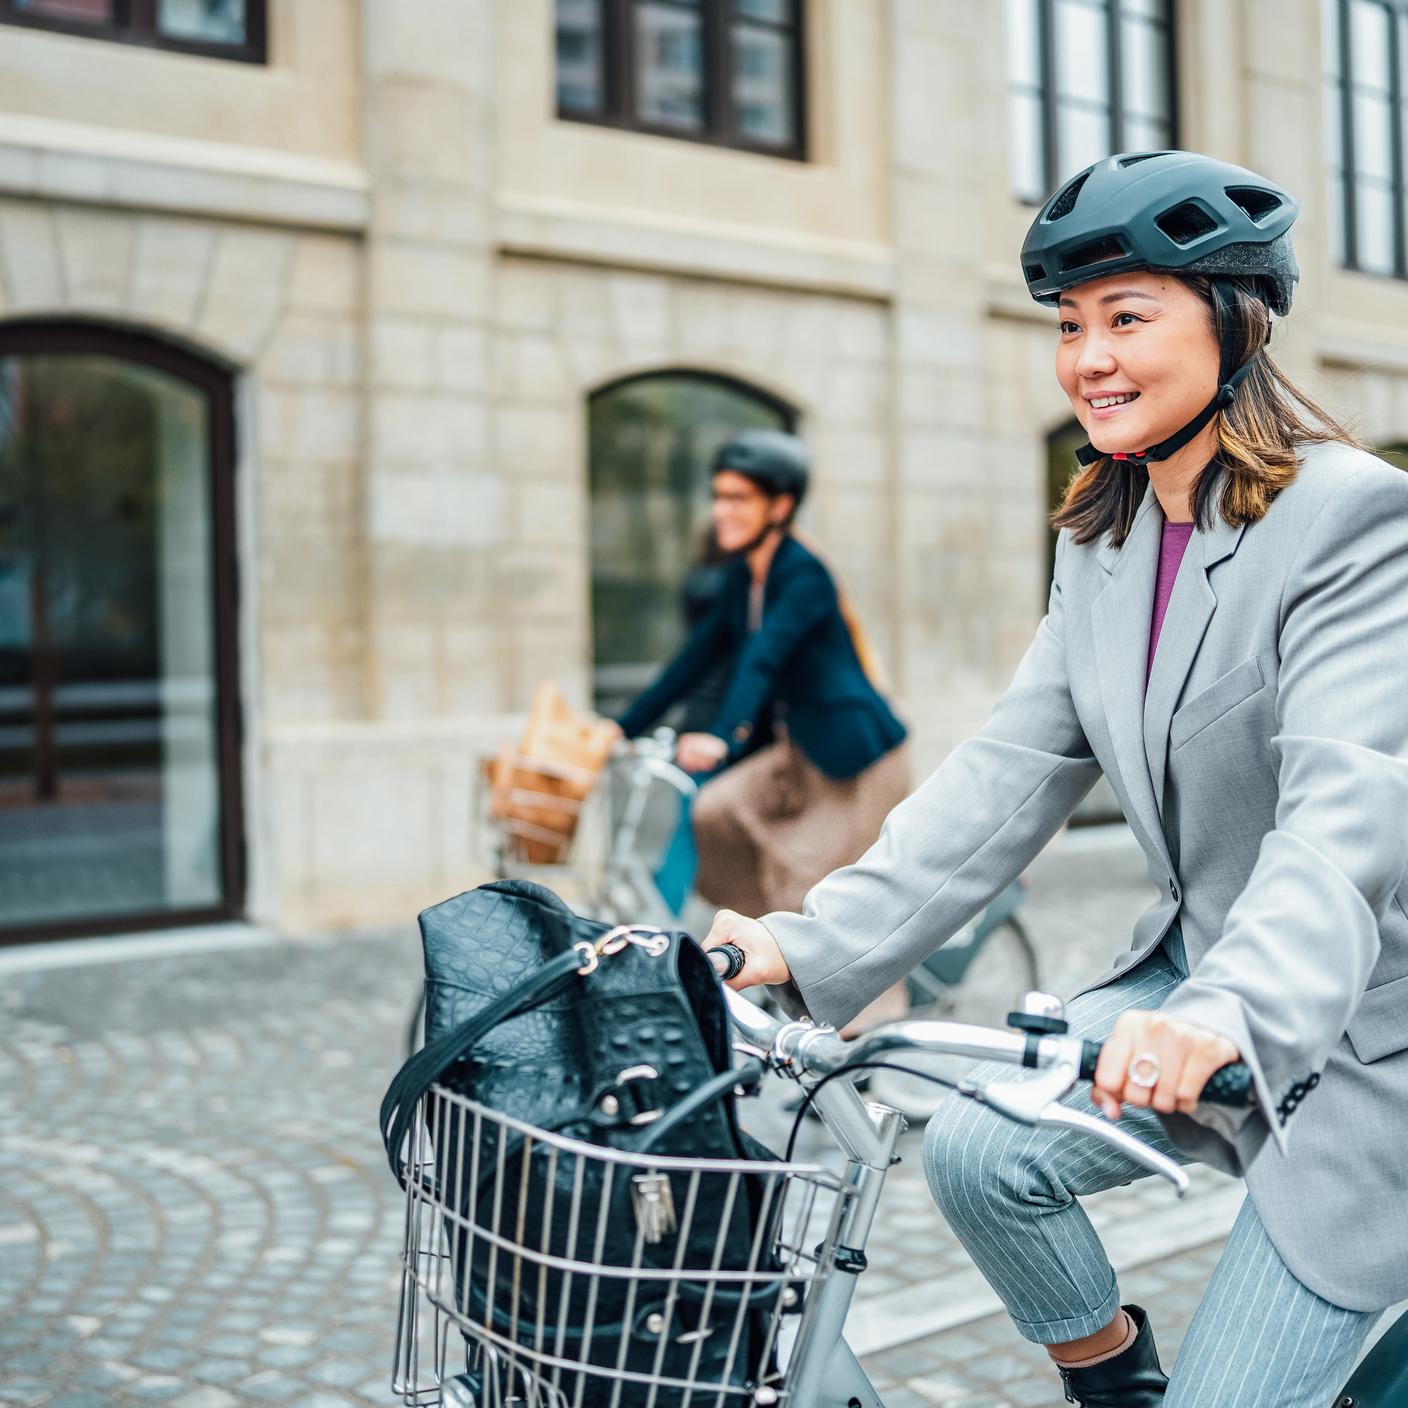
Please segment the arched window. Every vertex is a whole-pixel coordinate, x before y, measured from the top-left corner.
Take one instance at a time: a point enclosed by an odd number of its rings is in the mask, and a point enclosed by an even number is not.
[[[222,370],[154,339],[74,324],[0,324],[0,939],[123,929],[230,916],[242,902],[236,694],[231,390]]]
[[[618,382],[594,394],[589,405],[589,469],[591,493],[592,601],[595,705],[606,712],[616,712],[640,690],[682,641],[686,626],[680,590],[688,571],[705,553],[709,519],[709,465],[716,448],[731,434],[747,427],[792,428],[790,408],[759,390],[717,376],[680,371],[646,375]]]

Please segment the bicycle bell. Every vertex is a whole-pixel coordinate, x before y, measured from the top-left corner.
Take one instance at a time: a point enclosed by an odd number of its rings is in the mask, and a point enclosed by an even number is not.
[[[1065,1019],[1063,1002],[1057,996],[1037,991],[1030,991],[1024,994],[1021,1010],[1008,1012],[1007,1023],[1010,1027],[1030,1034],[1047,1035],[1065,1035],[1069,1029]]]

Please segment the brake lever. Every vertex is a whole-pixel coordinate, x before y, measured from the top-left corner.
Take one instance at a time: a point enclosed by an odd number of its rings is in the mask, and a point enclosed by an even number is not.
[[[1189,1178],[1178,1164],[1112,1123],[1072,1109],[1059,1102],[1077,1085],[1083,1047],[1079,1039],[1063,1038],[1052,1064],[1035,1076],[1022,1081],[962,1082],[960,1093],[988,1105],[1008,1117],[1029,1125],[1045,1125],[1076,1130],[1113,1146],[1138,1163],[1170,1182],[1180,1198],[1188,1190]]]
[[[985,1083],[964,1080],[959,1087],[961,1093],[991,1106],[1009,1118],[1032,1126],[1041,1123],[1049,1106],[1071,1092],[1079,1077],[1081,1046],[1079,1039],[1062,1038],[1050,1065],[1033,1076],[1020,1081],[991,1080]]]
[[[1178,1197],[1182,1198],[1190,1185],[1186,1171],[1174,1161],[1141,1141],[1115,1124],[1053,1102],[1041,1115],[1039,1123],[1078,1131],[1101,1140],[1121,1151],[1128,1157],[1171,1183]]]

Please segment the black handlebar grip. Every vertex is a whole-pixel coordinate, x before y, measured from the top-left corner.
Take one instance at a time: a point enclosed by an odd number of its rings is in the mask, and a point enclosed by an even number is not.
[[[1233,1062],[1222,1067],[1213,1073],[1206,1084],[1200,1097],[1200,1102],[1234,1108],[1244,1108],[1254,1103],[1255,1096],[1250,1067],[1242,1062]],[[1102,1045],[1088,1040],[1083,1043],[1080,1076],[1086,1080],[1093,1080]]]
[[[1245,1108],[1256,1102],[1251,1069],[1246,1063],[1238,1061],[1225,1065],[1212,1074],[1199,1097],[1201,1102],[1235,1108]]]

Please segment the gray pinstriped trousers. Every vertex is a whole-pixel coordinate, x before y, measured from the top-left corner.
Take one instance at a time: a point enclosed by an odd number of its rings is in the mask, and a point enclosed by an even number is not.
[[[1077,1197],[1148,1176],[1122,1154],[1075,1132],[1034,1129],[1013,1123],[971,1100],[951,1097],[931,1119],[923,1155],[928,1183],[944,1215],[1026,1339],[1045,1344],[1063,1343],[1095,1332],[1111,1322],[1120,1304],[1114,1271]],[[1321,1299],[1301,1284],[1280,1260],[1248,1198],[1242,1209],[1172,1371],[1165,1408],[1324,1408],[1348,1375],[1359,1348],[1380,1314],[1346,1310]],[[1183,979],[1181,945],[1175,942],[1173,959],[1161,951],[1123,979],[1068,1004],[1071,1032],[1102,1041],[1125,1008],[1157,1009]],[[1133,1134],[1174,1158],[1180,1158],[1151,1112],[1127,1110],[1121,1118]],[[1094,1110],[1083,1086],[1068,1101],[1076,1108]],[[1011,1067],[991,1065],[982,1073],[1011,1075]],[[1157,1338],[1158,1306],[1149,1307]]]

